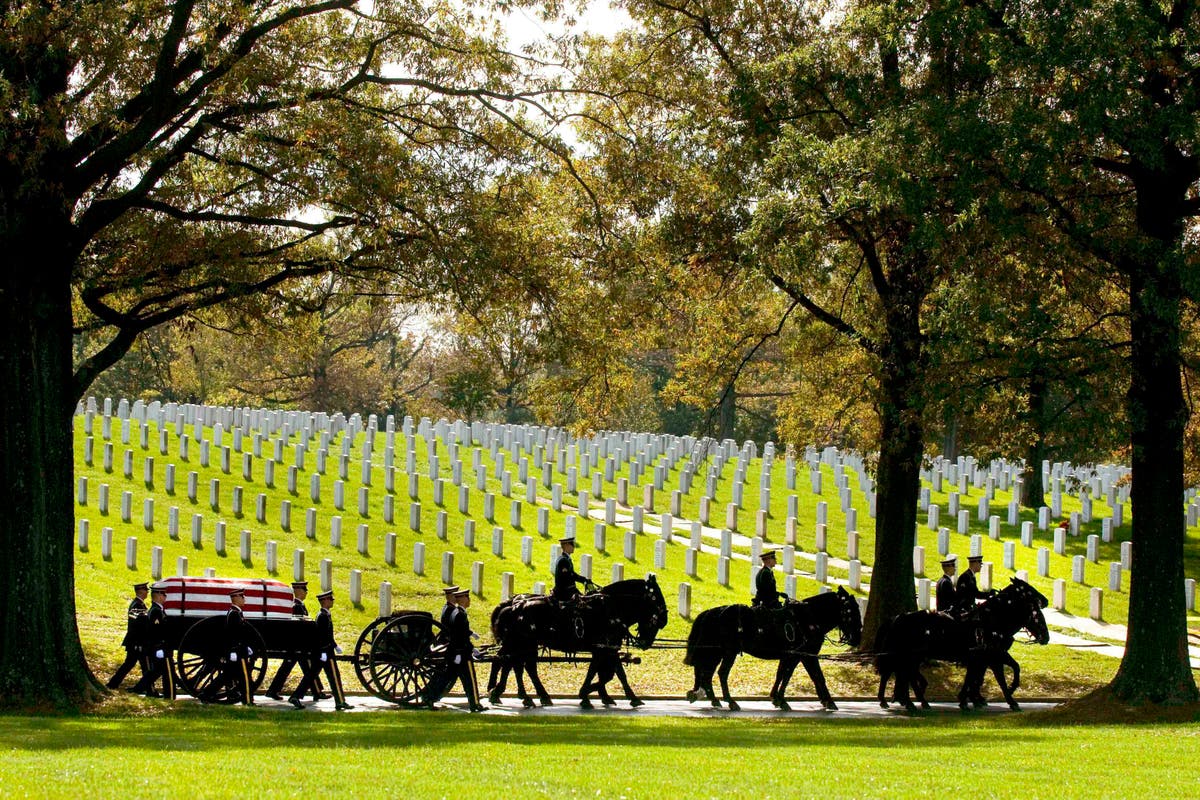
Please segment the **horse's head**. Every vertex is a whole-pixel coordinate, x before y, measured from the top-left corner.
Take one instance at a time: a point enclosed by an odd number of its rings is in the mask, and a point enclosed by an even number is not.
[[[635,639],[639,647],[646,649],[652,644],[660,630],[665,627],[669,619],[665,599],[657,582],[655,575],[651,572],[644,581],[645,587],[645,601],[637,622],[637,634]]]
[[[1029,619],[1024,627],[1033,637],[1037,644],[1044,645],[1049,642],[1050,636],[1047,624],[1043,613],[1040,608],[1034,608]]]
[[[861,611],[857,599],[843,588],[839,586],[837,591],[839,615],[838,626],[841,633],[840,642],[855,648],[861,642],[862,627]]]
[[[1039,609],[1045,609],[1049,604],[1048,599],[1033,586],[1020,578],[1012,577],[1010,585],[1006,590],[1019,595],[1032,605]]]
[[[627,629],[636,627],[635,643],[644,650],[654,642],[658,632],[667,624],[669,618],[664,597],[654,575],[650,573],[645,580],[631,579],[607,585],[600,592],[613,603],[612,608],[617,621]]]

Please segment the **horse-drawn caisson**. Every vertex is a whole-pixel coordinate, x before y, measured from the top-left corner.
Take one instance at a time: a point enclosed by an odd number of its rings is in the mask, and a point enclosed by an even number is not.
[[[520,595],[498,605],[490,616],[494,643],[476,652],[477,659],[491,663],[488,700],[500,704],[509,675],[516,677],[518,696],[527,708],[535,703],[524,686],[528,676],[542,705],[552,704],[538,674],[539,663],[586,663],[589,667],[577,697],[589,709],[593,693],[606,705],[614,703],[605,686],[616,677],[633,707],[643,703],[629,684],[624,666],[638,662],[631,648],[686,647],[685,663],[693,668],[694,686],[687,694],[688,701],[706,698],[719,708],[722,698],[731,710],[739,709],[728,688],[728,675],[739,653],[779,662],[770,698],[775,706],[787,711],[786,690],[797,665],[804,664],[824,708],[836,711],[820,666],[822,646],[836,630],[841,643],[858,646],[862,629],[859,602],[843,588],[772,608],[731,605],[708,609],[697,616],[686,641],[657,639],[670,615],[655,575],[620,581],[565,601],[542,595]],[[155,584],[165,595],[161,641],[172,652],[180,690],[207,702],[237,702],[240,692],[231,676],[229,647],[222,634],[231,589],[245,591],[245,663],[251,694],[260,688],[270,658],[306,662],[318,648],[316,623],[293,612],[291,587],[280,581],[179,577]],[[987,670],[992,670],[1010,707],[1018,708],[1012,694],[1019,684],[1019,667],[1009,652],[1015,634],[1024,628],[1042,645],[1049,639],[1042,611],[1048,600],[1025,581],[1017,580],[962,617],[920,611],[900,616],[881,629],[874,652],[853,657],[860,663],[873,656],[880,675],[879,702],[886,709],[885,686],[895,676],[894,699],[909,709],[915,708],[909,692],[926,708],[921,664],[933,660],[963,664],[967,671],[958,697],[962,706],[984,703],[980,690]],[[377,618],[362,631],[352,653],[337,660],[351,663],[363,687],[379,698],[405,706],[431,705],[449,685],[450,657],[443,624],[427,611],[405,610]],[[720,699],[713,686],[714,673],[721,681]],[[1011,685],[1005,680],[1005,666],[1014,670]]]

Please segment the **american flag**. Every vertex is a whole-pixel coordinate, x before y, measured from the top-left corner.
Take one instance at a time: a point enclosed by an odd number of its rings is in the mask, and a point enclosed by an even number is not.
[[[217,616],[225,613],[231,606],[229,592],[236,588],[242,588],[245,592],[245,604],[243,611],[247,618],[292,618],[293,594],[290,584],[267,579],[219,578],[215,577],[169,577],[154,585],[165,588],[166,596],[163,609],[170,615],[207,616]]]

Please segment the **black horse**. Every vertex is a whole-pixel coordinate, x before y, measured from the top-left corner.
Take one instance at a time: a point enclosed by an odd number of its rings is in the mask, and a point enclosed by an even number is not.
[[[882,627],[876,639],[876,667],[880,675],[878,702],[883,709],[889,707],[885,695],[888,680],[895,674],[894,701],[913,711],[915,707],[909,695],[910,686],[924,709],[929,707],[924,694],[927,683],[919,668],[925,661],[945,661],[965,665],[967,671],[957,699],[964,710],[972,703],[977,707],[987,704],[980,692],[986,672],[991,669],[1011,709],[1020,710],[1012,695],[1020,683],[1020,668],[1009,652],[1015,634],[1022,629],[1028,630],[1039,645],[1049,642],[1049,634],[1042,611],[1049,601],[1026,581],[1014,578],[1010,584],[961,619],[938,613],[919,611],[901,615]],[[1013,668],[1014,679],[1011,685],[1005,679],[1005,666]]]
[[[616,582],[564,605],[542,595],[521,595],[496,607],[491,617],[493,637],[498,646],[488,683],[489,701],[498,704],[506,686],[508,673],[515,673],[519,697],[527,708],[534,704],[525,690],[524,675],[528,674],[542,705],[553,704],[537,672],[538,652],[543,648],[568,654],[590,653],[589,668],[579,694],[581,707],[591,708],[590,694],[596,692],[605,705],[615,704],[605,687],[614,676],[618,678],[632,706],[643,705],[630,686],[618,652],[628,640],[644,649],[649,647],[668,620],[666,602],[653,574],[644,579],[634,579]]]
[[[837,709],[827,687],[817,655],[831,629],[840,628],[842,642],[856,647],[863,629],[858,601],[842,587],[836,592],[826,592],[801,601],[789,600],[782,609],[758,609],[743,605],[727,605],[706,610],[696,618],[687,642],[685,663],[694,667],[695,685],[686,695],[690,703],[707,696],[715,707],[720,707],[712,682],[714,671],[719,675],[723,697],[731,710],[740,709],[728,689],[728,675],[739,653],[746,653],[759,659],[780,661],[770,695],[773,705],[789,711],[786,695],[787,686],[798,664],[803,664],[813,682],[822,706],[830,711]]]

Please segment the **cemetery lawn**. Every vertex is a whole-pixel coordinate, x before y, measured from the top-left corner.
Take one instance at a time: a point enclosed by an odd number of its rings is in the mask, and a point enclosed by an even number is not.
[[[88,716],[0,716],[0,783],[6,796],[117,798],[144,797],[348,796],[505,798],[582,796],[603,797],[900,797],[951,796],[1036,798],[1200,795],[1200,775],[1194,765],[1200,734],[1195,722],[1075,725],[1043,713],[986,718],[952,715],[919,718],[787,720],[724,719],[472,718],[452,712],[407,712],[342,715],[300,715],[235,708],[180,709],[165,715],[127,705]]]

